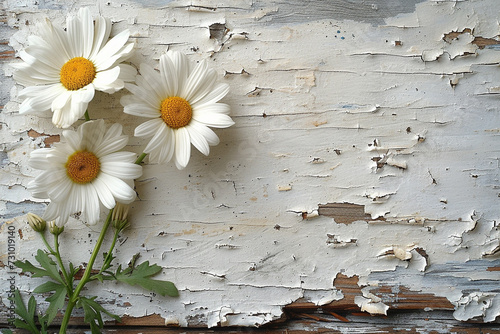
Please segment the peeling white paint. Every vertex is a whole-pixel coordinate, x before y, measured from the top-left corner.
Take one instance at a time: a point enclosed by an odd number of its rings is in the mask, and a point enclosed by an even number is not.
[[[423,1],[391,18],[382,15],[364,21],[359,13],[325,19],[321,6],[305,20],[302,16],[284,15],[296,3],[235,1],[225,7],[218,1],[173,1],[162,7],[145,1],[93,2],[85,0],[53,1],[37,5],[32,2],[14,0],[7,3],[8,44],[17,52],[27,45],[27,36],[36,32],[35,23],[48,18],[63,26],[65,14],[85,5],[114,21],[113,33],[130,28],[137,51],[132,63],[148,62],[153,65],[168,48],[187,52],[192,60],[206,59],[232,89],[224,101],[231,106],[235,127],[217,131],[222,143],[212,149],[208,159],[194,151],[189,166],[181,172],[171,166],[145,165],[143,177],[135,183],[139,199],[131,209],[132,228],[123,234],[116,258],[126,264],[135,253],[166,268],[159,278],[174,281],[182,293],[177,300],[148,295],[140,289],[111,284],[89,288],[88,294],[98,294],[114,313],[138,317],[155,313],[164,318],[166,325],[259,326],[282,317],[282,307],[301,299],[321,306],[344,297],[332,282],[338,273],[359,277],[363,296],[356,296],[356,304],[371,314],[386,314],[388,306],[369,293],[371,286],[392,284],[446,298],[456,306],[454,316],[459,320],[477,319],[492,321],[500,314],[499,294],[483,282],[498,282],[498,273],[484,268],[497,265],[500,243],[499,123],[500,52],[498,47],[478,48],[475,38],[497,40],[500,33],[496,0],[452,1]],[[36,173],[26,164],[30,151],[43,146],[46,136],[30,137],[27,130],[54,136],[62,132],[51,125],[50,115],[36,116],[18,115],[20,87],[11,81],[0,88],[6,103],[0,115],[2,147],[0,179],[2,229],[12,223],[24,233],[15,256],[28,260],[42,244],[24,223],[26,210],[42,213],[45,203],[32,199],[25,187]],[[61,248],[80,250],[67,255],[75,263],[85,263],[98,233],[71,218]],[[362,205],[375,222],[356,221],[341,225],[318,213],[319,203],[353,203]],[[122,92],[112,96],[100,95],[90,104],[91,115],[103,115],[108,121],[119,120],[130,135],[140,120],[124,115],[119,104]],[[19,289],[26,291],[37,285],[34,281],[19,276]],[[132,137],[128,149],[141,153],[144,143]],[[6,64],[3,74],[9,81],[13,70]],[[211,27],[220,33],[210,38]],[[476,271],[476,260],[485,264]],[[5,249],[5,239],[0,239],[0,248]],[[0,286],[8,284],[2,274]]]

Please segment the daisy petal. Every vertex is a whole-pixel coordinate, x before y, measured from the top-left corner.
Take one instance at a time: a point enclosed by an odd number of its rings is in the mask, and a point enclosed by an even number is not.
[[[232,126],[234,123],[230,116],[224,114],[211,112],[205,112],[201,113],[193,114],[193,119],[194,119],[201,123],[211,127],[220,128],[226,128]]]
[[[187,75],[189,72],[189,65],[188,60],[186,55],[180,52],[168,51],[167,55],[173,63],[174,69],[176,69],[177,75],[176,74],[177,81],[177,85],[178,89],[175,95],[179,95],[181,87],[183,87],[187,79]]]
[[[92,183],[92,184],[95,188],[98,195],[99,199],[104,206],[109,209],[112,209],[116,204],[116,202],[111,191],[110,191],[105,182],[103,182],[98,176]]]
[[[165,125],[163,121],[159,118],[155,118],[147,121],[141,124],[135,129],[134,134],[137,137],[152,137],[156,132],[160,130],[160,128],[165,127]]]
[[[159,163],[165,163],[171,160],[174,154],[175,150],[175,139],[174,130],[170,129],[171,128],[166,127],[166,133],[164,142],[159,151],[158,160]]]
[[[197,132],[195,128],[187,127],[186,128],[188,131],[191,143],[203,154],[208,157],[209,151],[209,146],[207,141],[204,137],[204,136]]]
[[[122,102],[122,105],[124,105],[124,113],[140,117],[153,118],[158,118],[160,117],[160,113],[158,109],[153,108],[149,105],[143,104],[144,103],[139,103],[125,104]],[[125,96],[121,99],[124,101],[124,100]]]
[[[116,200],[122,203],[127,204],[132,202],[136,197],[136,193],[127,183],[120,179],[115,177],[104,173],[99,176],[106,184],[112,193]]]
[[[142,167],[136,164],[118,161],[103,162],[101,159],[101,171],[109,175],[122,179],[136,179],[142,175]]]
[[[162,146],[166,144],[167,132],[168,127],[166,125],[163,125],[159,126],[156,133],[155,134],[144,149],[144,153],[149,153],[154,151],[158,149]]]
[[[92,82],[97,90],[111,93],[115,92],[114,87],[110,85],[112,85],[118,78],[120,74],[120,67],[116,66],[108,70],[97,72],[95,78]],[[111,87],[111,91],[109,91],[110,89]]]
[[[186,128],[181,128],[174,130],[175,136],[175,159],[177,165],[183,168],[186,167],[189,161],[191,152],[191,147],[189,134]]]
[[[93,44],[94,34],[94,26],[93,21],[88,8],[84,7],[79,10],[78,16],[80,17],[82,34],[83,35],[82,56],[88,59],[91,53]]]
[[[189,125],[190,128],[193,128],[193,130],[199,133],[203,136],[210,146],[214,146],[219,144],[219,139],[215,132],[206,126],[206,125],[202,124],[195,120],[192,120]]]
[[[226,96],[229,90],[229,85],[224,83],[215,86],[212,91],[196,103],[192,103],[193,108],[200,107],[218,102],[220,100],[225,96]]]
[[[178,83],[177,72],[171,58],[166,55],[162,55],[160,58],[160,70],[163,87],[166,96],[177,96],[178,88]]]
[[[130,34],[129,30],[124,30],[115,36],[105,44],[96,56],[95,55],[94,62],[96,68],[103,70],[107,68],[113,64],[105,65],[108,64],[108,59],[114,56],[124,46],[128,39]]]
[[[100,16],[95,19],[94,36],[92,50],[89,59],[94,61],[96,56],[101,48],[103,47],[104,43],[108,40],[111,30],[111,21],[107,18],[106,18]]]

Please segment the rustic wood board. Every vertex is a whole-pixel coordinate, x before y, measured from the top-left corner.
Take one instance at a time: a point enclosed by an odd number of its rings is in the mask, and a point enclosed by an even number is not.
[[[206,158],[194,150],[188,167],[180,172],[172,165],[145,164],[143,176],[135,182],[138,198],[131,207],[132,227],[121,236],[116,258],[124,265],[136,254],[165,268],[159,278],[174,281],[180,290],[180,298],[164,298],[133,288],[112,284],[88,287],[87,294],[94,294],[128,326],[151,327],[142,333],[157,333],[167,323],[184,327],[171,332],[184,332],[186,327],[203,327],[197,332],[210,332],[206,327],[244,326],[257,327],[288,321],[268,333],[299,333],[321,329],[328,332],[419,332],[496,333],[500,306],[499,282],[500,152],[500,50],[497,0],[443,1],[345,1],[201,0],[43,1],[9,0],[0,5],[0,59],[3,65],[0,90],[0,138],[2,144],[0,182],[1,253],[2,323],[7,323],[9,279],[14,274],[16,286],[25,294],[39,283],[8,269],[8,229],[15,226],[15,259],[31,259],[42,244],[25,223],[27,211],[41,214],[48,203],[33,199],[25,187],[36,174],[27,164],[30,151],[60,141],[61,130],[53,126],[49,115],[19,115],[20,86],[14,83],[10,63],[19,61],[18,52],[27,46],[28,35],[36,33],[36,23],[47,18],[64,27],[65,17],[83,6],[114,21],[113,33],[129,28],[137,49],[131,63],[157,65],[158,57],[169,49],[186,52],[192,61],[206,59],[232,90],[223,100],[230,105],[235,126],[217,131],[221,141]],[[62,241],[68,260],[85,265],[99,230],[71,218]],[[126,91],[110,95],[98,93],[90,106],[91,115],[122,124],[129,135],[141,120],[125,114],[119,102]],[[145,143],[133,136],[127,149],[140,153]],[[76,313],[73,324],[81,324],[81,314]],[[372,314],[387,312],[387,316],[360,316]]]

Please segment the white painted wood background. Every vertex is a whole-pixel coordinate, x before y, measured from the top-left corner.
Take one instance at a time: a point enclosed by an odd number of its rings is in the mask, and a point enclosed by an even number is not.
[[[333,282],[338,273],[359,277],[364,296],[356,297],[356,304],[371,312],[384,312],[388,307],[369,292],[380,283],[446,297],[454,306],[456,320],[478,319],[490,323],[500,314],[499,275],[499,254],[500,185],[499,176],[500,132],[500,49],[498,45],[500,3],[496,0],[442,1],[363,1],[185,0],[171,1],[147,0],[5,0],[1,30],[3,62],[0,123],[1,155],[0,189],[1,261],[7,263],[7,225],[12,224],[22,231],[16,242],[16,259],[31,259],[42,243],[25,223],[27,211],[42,214],[47,203],[35,201],[25,187],[37,173],[26,165],[31,151],[55,140],[62,131],[52,126],[50,116],[18,115],[20,86],[14,83],[9,65],[26,45],[28,35],[36,33],[35,23],[46,18],[64,26],[66,16],[84,6],[114,21],[113,33],[129,28],[137,49],[131,63],[157,64],[158,57],[169,49],[186,52],[192,61],[206,59],[232,89],[223,102],[230,104],[235,126],[216,131],[222,141],[207,158],[194,151],[187,169],[180,171],[173,165],[144,165],[144,174],[136,183],[138,198],[131,211],[132,227],[121,236],[117,260],[125,265],[135,253],[164,267],[161,279],[172,280],[180,290],[180,298],[162,298],[128,286],[108,284],[88,288],[114,313],[136,317],[157,314],[168,322],[188,326],[262,325],[282,317],[282,307],[300,299],[321,305],[344,298]],[[87,261],[99,230],[72,218],[66,228],[62,246],[67,260],[82,264]],[[88,108],[92,117],[122,123],[130,136],[141,119],[124,114],[119,101],[124,91],[111,95],[98,93]],[[328,203],[350,203],[364,206],[372,220],[340,224],[317,209]],[[15,284],[26,293],[39,283],[19,276]],[[7,271],[4,267],[0,282],[3,304],[8,287]],[[140,153],[146,142],[132,137],[128,149]]]

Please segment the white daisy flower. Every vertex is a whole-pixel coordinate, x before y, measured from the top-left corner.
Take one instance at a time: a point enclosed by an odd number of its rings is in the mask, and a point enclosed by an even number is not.
[[[129,30],[123,31],[108,41],[111,29],[111,21],[103,17],[97,17],[94,24],[88,8],[81,8],[76,17],[68,17],[66,31],[60,27],[54,26],[48,20],[38,27],[39,36],[29,36],[28,41],[30,46],[18,54],[24,63],[12,64],[17,70],[14,74],[15,80],[26,87],[19,94],[20,98],[25,98],[20,107],[20,113],[37,112],[52,110],[53,114],[52,121],[57,127],[65,128],[71,126],[75,121],[83,116],[89,103],[93,98],[96,90],[112,93],[124,88],[124,81],[133,81],[136,71],[132,66],[120,63],[131,55],[133,48],[133,43],[127,43],[129,36]]]
[[[57,224],[61,226],[67,222],[69,215],[80,212],[89,224],[95,224],[99,219],[100,203],[109,209],[115,208],[116,201],[127,204],[132,202],[136,198],[136,194],[132,187],[133,180],[141,176],[142,172],[142,167],[134,163],[136,159],[136,154],[131,152],[118,152],[128,143],[128,136],[122,134],[122,125],[114,124],[107,130],[103,120],[85,122],[76,131],[68,130],[62,131],[65,142],[55,143],[52,148],[45,148],[36,150],[31,153],[29,163],[31,167],[43,171],[28,186],[34,197],[51,201],[44,214],[44,220],[57,220]]]
[[[138,126],[135,130],[135,136],[151,138],[143,152],[149,154],[149,161],[155,163],[169,162],[173,157],[177,168],[182,169],[189,163],[191,149],[191,143],[204,155],[209,155],[209,147],[219,143],[219,137],[208,127],[225,128],[235,124],[229,115],[229,105],[217,102],[227,94],[229,88],[227,84],[216,84],[216,72],[212,69],[208,69],[206,61],[199,62],[190,72],[187,56],[182,53],[170,51],[160,57],[158,72],[146,64],[140,64],[140,74],[136,78],[136,84],[125,83],[125,87],[134,95],[123,96],[121,100],[125,113],[151,119]]]

